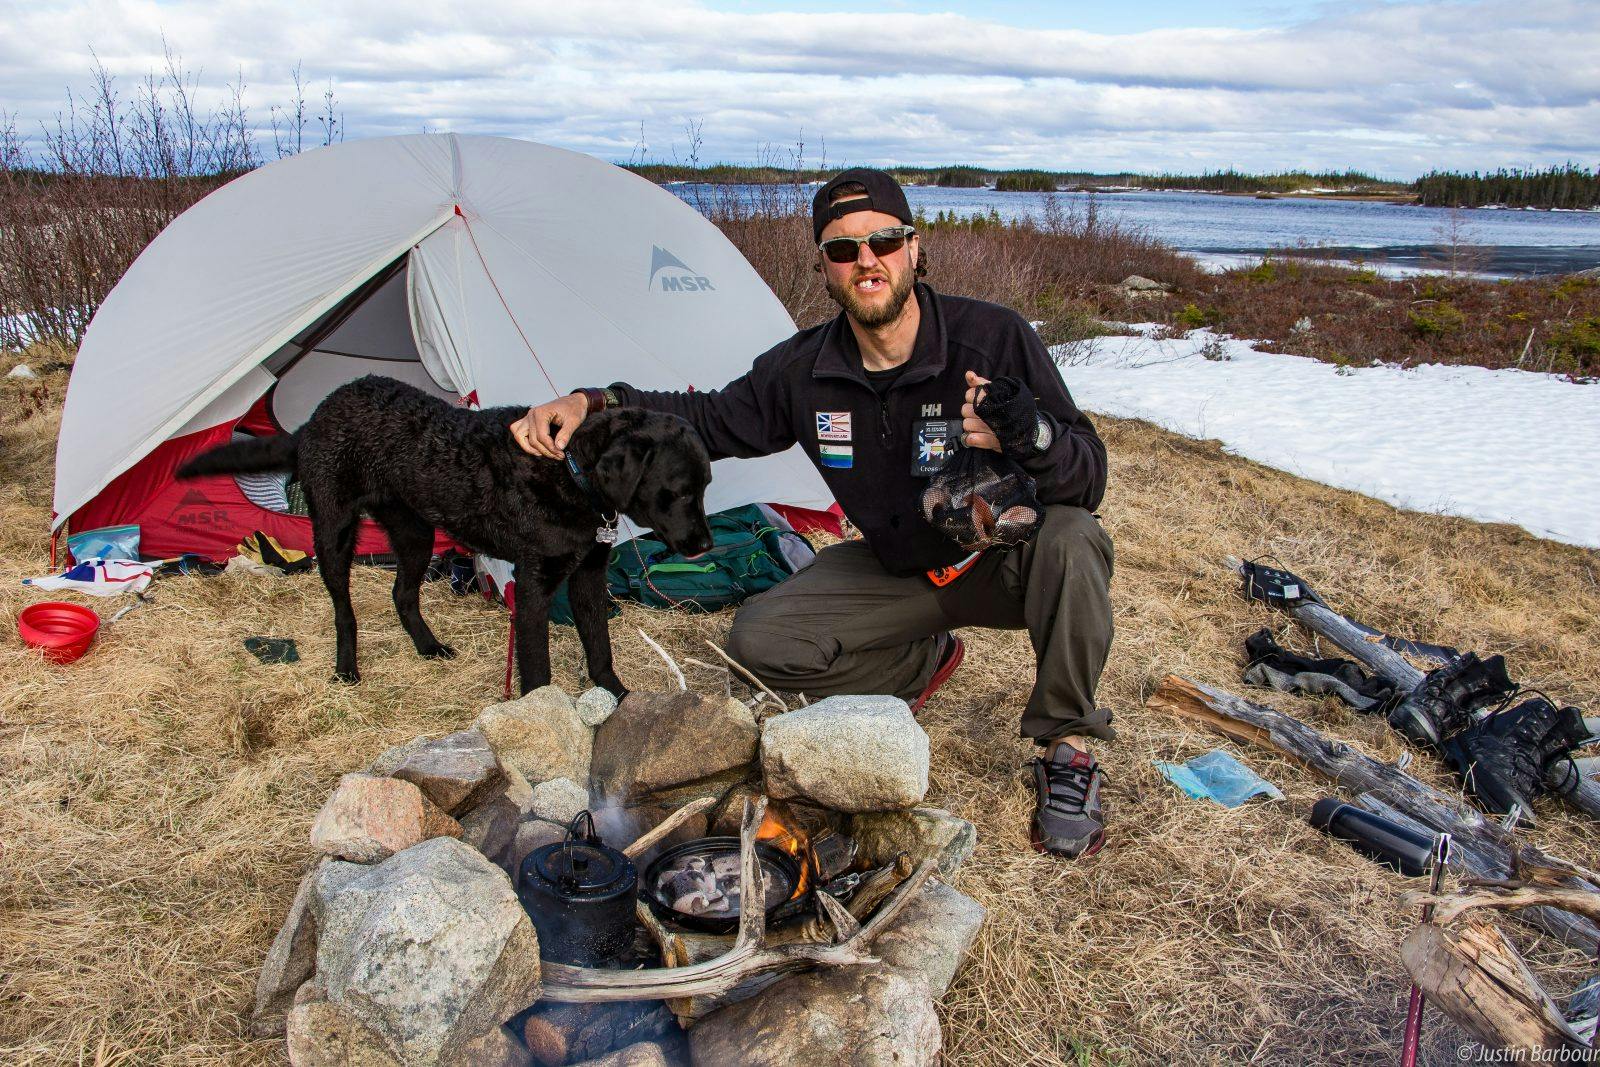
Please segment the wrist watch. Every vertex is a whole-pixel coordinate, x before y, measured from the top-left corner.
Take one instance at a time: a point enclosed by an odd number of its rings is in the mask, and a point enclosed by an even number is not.
[[[1033,448],[1036,454],[1045,452],[1052,446],[1054,439],[1053,429],[1049,421],[1042,413],[1036,416],[1036,426],[1032,441]]]

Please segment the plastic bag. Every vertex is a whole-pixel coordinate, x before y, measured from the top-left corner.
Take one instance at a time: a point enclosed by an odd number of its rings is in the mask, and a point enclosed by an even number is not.
[[[94,529],[70,535],[67,539],[68,552],[73,560],[82,561],[93,559],[140,561],[140,528],[137,524]]]
[[[1223,750],[1213,750],[1181,764],[1153,761],[1161,773],[1192,798],[1209,799],[1227,808],[1234,808],[1259,795],[1284,800],[1284,794],[1274,785],[1262,778]]]
[[[921,499],[926,520],[934,527],[968,551],[979,551],[995,545],[1009,547],[1025,543],[1036,534],[1043,521],[1043,506],[1036,497],[1036,482],[1013,461],[992,450],[961,447],[952,452],[932,477]]]

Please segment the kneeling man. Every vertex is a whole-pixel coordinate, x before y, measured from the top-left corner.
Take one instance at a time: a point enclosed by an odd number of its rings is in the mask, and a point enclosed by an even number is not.
[[[1038,663],[1020,731],[1044,750],[1033,764],[1037,798],[1030,835],[1035,848],[1070,857],[1091,854],[1105,839],[1099,768],[1085,741],[1112,738],[1109,713],[1097,708],[1094,696],[1113,634],[1108,588],[1113,564],[1112,543],[1093,513],[1104,496],[1106,450],[1089,420],[1074,404],[1037,333],[1016,312],[990,303],[938,294],[917,279],[926,269],[904,192],[885,172],[861,168],[841,172],[817,192],[812,208],[819,269],[842,313],[825,324],[803,330],[757,358],[748,374],[713,392],[650,392],[619,383],[539,405],[511,429],[528,452],[556,460],[585,415],[608,406],[636,406],[680,415],[700,432],[712,458],[762,456],[801,444],[864,539],[828,546],[808,567],[738,610],[729,638],[729,653],[773,688],[813,695],[894,693],[919,708],[962,662],[961,626],[1028,630]],[[920,499],[952,436],[968,447],[993,449],[1015,459],[1035,480],[1045,512],[1042,528],[1025,546],[970,555],[924,520]],[[1016,380],[1002,417],[990,410],[993,427],[975,413],[987,385],[1000,377]]]

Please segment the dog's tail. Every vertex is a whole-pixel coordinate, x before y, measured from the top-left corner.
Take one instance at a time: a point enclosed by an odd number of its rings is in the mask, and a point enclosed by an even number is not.
[[[226,444],[196,456],[178,469],[177,476],[181,480],[216,474],[237,474],[279,472],[295,473],[297,464],[298,434],[283,434]]]

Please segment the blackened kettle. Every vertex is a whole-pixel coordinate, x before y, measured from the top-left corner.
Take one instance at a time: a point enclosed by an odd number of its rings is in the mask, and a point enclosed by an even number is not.
[[[637,869],[627,855],[602,843],[590,812],[584,811],[572,820],[564,840],[537,848],[526,856],[519,867],[517,894],[538,933],[541,957],[552,962],[594,967],[616,963],[632,946],[636,925]]]

